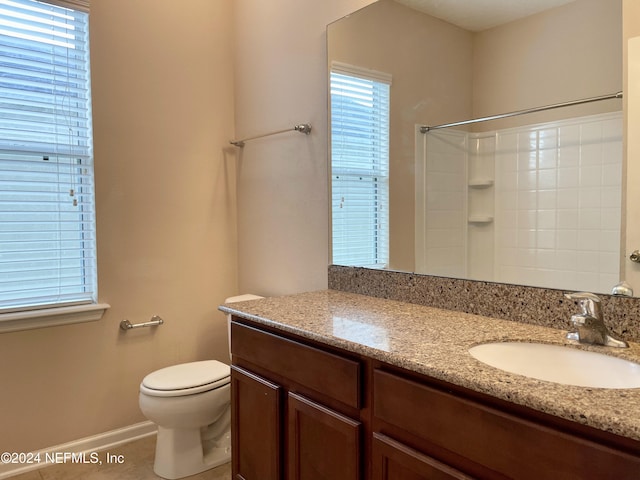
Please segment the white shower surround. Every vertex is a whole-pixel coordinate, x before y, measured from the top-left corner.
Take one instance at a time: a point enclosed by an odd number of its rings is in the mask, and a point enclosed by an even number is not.
[[[621,236],[622,146],[622,112],[615,112],[481,133],[468,133],[450,129],[417,135],[417,192],[424,186],[425,195],[416,197],[416,271],[433,274],[553,288],[567,288],[606,293],[619,281]]]

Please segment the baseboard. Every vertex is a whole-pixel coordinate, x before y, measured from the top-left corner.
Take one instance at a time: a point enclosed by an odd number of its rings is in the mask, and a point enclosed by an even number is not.
[[[149,420],[118,429],[48,448],[27,454],[21,459],[22,463],[8,463],[0,462],[0,480],[51,465],[56,463],[48,460],[59,458],[63,454],[69,454],[80,455],[84,453],[88,454],[116,447],[123,444],[156,434],[157,426]],[[31,463],[23,463],[29,460]],[[39,457],[40,461],[36,461]]]

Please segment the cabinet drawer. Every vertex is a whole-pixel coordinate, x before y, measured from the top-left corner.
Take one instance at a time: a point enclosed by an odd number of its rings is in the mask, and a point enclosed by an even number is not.
[[[332,398],[350,407],[360,408],[361,398],[360,363],[301,343],[280,337],[233,321],[231,337],[232,353],[234,358],[241,358],[266,370],[284,375],[293,382]]]
[[[397,427],[422,440],[421,445],[428,455],[432,449],[433,455],[444,450],[496,472],[496,476],[502,475],[516,479],[601,479],[605,478],[628,479],[637,479],[640,471],[640,459],[630,454],[517,417],[485,405],[458,397],[420,383],[376,369],[374,376],[373,410],[375,418],[380,420],[381,429],[385,430],[385,424]]]

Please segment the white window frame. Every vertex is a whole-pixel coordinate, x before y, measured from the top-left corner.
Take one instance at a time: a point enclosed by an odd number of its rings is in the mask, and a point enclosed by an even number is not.
[[[338,62],[332,62],[330,70],[330,99],[331,189],[332,205],[331,228],[332,235],[331,242],[332,263],[340,265],[354,265],[375,268],[387,268],[389,261],[389,120],[391,75]]]
[[[41,299],[34,302],[25,301],[13,305],[6,300],[0,314],[0,333],[74,323],[93,321],[100,319],[109,305],[97,302],[97,260],[92,252],[93,262],[91,283],[82,283],[91,286],[92,295],[87,295],[84,300],[78,299],[74,300],[66,298],[64,294],[59,294],[57,298],[50,301]],[[90,190],[91,199],[90,204],[90,210],[82,209],[78,220],[84,223],[88,213],[92,219],[95,215],[95,203],[93,199],[93,187],[94,183],[93,174],[91,138],[91,129],[90,125],[91,117],[89,111],[88,137],[89,141],[88,152],[83,151],[82,157],[89,159],[85,161],[70,161],[76,157],[76,150],[69,150],[69,145],[81,145],[70,141],[68,145],[61,145],[56,142],[53,148],[44,144],[51,145],[51,140],[39,137],[28,129],[18,131],[18,137],[14,137],[9,133],[10,129],[3,130],[4,135],[0,136],[0,154],[14,162],[21,155],[34,157],[40,155],[43,161],[49,163],[51,153],[52,154],[67,158],[68,169],[75,168],[82,177],[82,181],[88,178],[90,183],[76,186],[76,193]],[[89,14],[89,0],[40,0],[40,3],[47,3],[60,7],[83,12]],[[92,248],[95,253],[95,222],[90,220],[93,225],[91,235]],[[13,8],[12,0],[1,0],[0,7]],[[13,186],[4,191],[13,195]],[[54,76],[52,82],[60,82],[59,77]],[[37,146],[40,141],[43,145],[41,151]],[[70,196],[74,196],[73,187],[69,191]],[[83,246],[87,243],[86,238],[81,239]],[[16,201],[21,209],[24,202]],[[10,23],[6,27],[10,32],[12,27]],[[62,165],[51,158],[53,164]],[[72,166],[75,164],[81,164],[83,168]],[[86,279],[86,273],[82,272],[81,277]],[[35,116],[38,114],[38,109],[31,115]],[[23,121],[23,117],[18,117],[17,121]],[[64,108],[57,105],[52,109]],[[89,190],[85,190],[85,185],[89,185]],[[66,174],[75,177],[76,173]],[[55,131],[64,130],[57,127]],[[76,272],[85,269],[80,267]],[[33,1],[36,8],[38,3]],[[34,23],[36,30],[38,23]],[[16,34],[11,33],[14,39]],[[30,171],[31,167],[26,170],[21,171]],[[16,32],[20,31],[19,26]],[[13,172],[13,169],[7,171]],[[4,198],[13,198],[9,196]]]

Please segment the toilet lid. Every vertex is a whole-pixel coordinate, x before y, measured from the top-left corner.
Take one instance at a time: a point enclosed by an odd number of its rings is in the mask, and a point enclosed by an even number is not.
[[[180,364],[160,369],[147,375],[142,381],[142,385],[149,389],[163,391],[171,391],[189,389],[215,383],[225,379],[230,376],[230,366],[214,360],[209,360]]]

